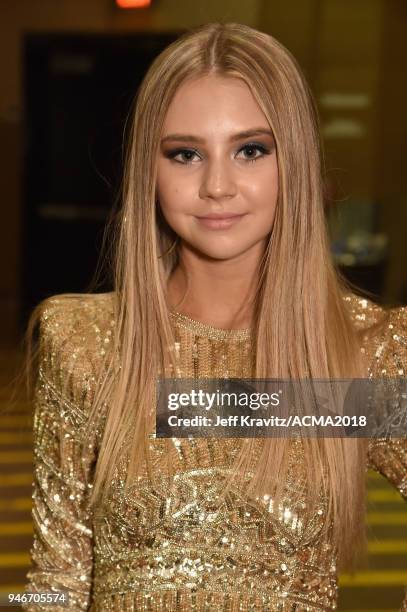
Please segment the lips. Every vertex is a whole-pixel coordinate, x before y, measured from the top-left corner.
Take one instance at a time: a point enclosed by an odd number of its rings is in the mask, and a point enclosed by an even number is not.
[[[218,215],[212,214],[204,217],[196,217],[196,218],[200,224],[210,229],[226,229],[234,225],[240,221],[246,214],[233,214],[235,215],[228,214],[224,214]]]
[[[242,216],[242,214],[225,213],[221,214],[216,214],[212,213],[214,214],[210,214],[198,217],[200,219],[211,219],[218,220],[229,219]]]

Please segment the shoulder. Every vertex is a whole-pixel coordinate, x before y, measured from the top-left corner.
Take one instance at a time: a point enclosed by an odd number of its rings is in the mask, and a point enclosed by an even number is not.
[[[344,299],[355,326],[362,334],[363,350],[367,354],[370,365],[370,373],[374,376],[405,376],[407,369],[407,306],[388,307],[377,304],[371,300],[360,297],[355,294],[347,294]]]
[[[40,374],[53,383],[58,390],[73,399],[83,396],[89,389],[91,382],[95,381],[112,342],[115,325],[115,307],[114,292],[103,294],[66,294],[56,295],[46,299],[39,306],[40,358]]]
[[[358,329],[366,329],[380,322],[386,316],[386,308],[369,299],[359,296],[354,293],[347,293],[343,298],[345,305],[354,325]]]
[[[96,327],[100,326],[103,328],[112,324],[112,318],[114,315],[114,293],[104,293],[102,294],[64,294],[52,296],[46,299],[40,304],[41,316],[41,331],[49,336],[53,336],[66,341],[74,334],[87,334],[91,337],[98,333]]]
[[[407,372],[407,307],[403,306],[401,307],[393,308],[386,310],[387,318],[383,327],[376,335],[373,340],[374,356],[371,368],[373,375],[394,377],[401,376],[406,376]]]

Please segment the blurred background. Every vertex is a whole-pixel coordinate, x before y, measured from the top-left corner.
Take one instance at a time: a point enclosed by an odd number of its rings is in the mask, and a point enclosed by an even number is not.
[[[0,0],[0,196],[0,402],[5,410],[0,417],[0,591],[22,591],[28,566],[31,541],[31,412],[22,399],[17,410],[7,413],[8,384],[21,360],[21,337],[30,311],[42,299],[54,293],[87,291],[97,264],[106,218],[117,198],[122,168],[123,130],[138,85],[152,59],[184,30],[209,21],[238,21],[273,35],[295,55],[308,79],[319,108],[326,160],[326,207],[334,258],[345,277],[375,296],[376,301],[394,305],[407,304],[407,112],[407,1],[401,0],[153,0]],[[399,495],[379,475],[369,472],[369,557],[366,567],[353,577],[341,575],[340,610],[398,610],[407,580],[407,511]],[[97,289],[110,290],[108,280]]]

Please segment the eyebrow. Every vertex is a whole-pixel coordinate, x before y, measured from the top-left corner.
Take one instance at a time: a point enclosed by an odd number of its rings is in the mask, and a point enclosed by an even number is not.
[[[273,137],[273,133],[271,130],[263,128],[254,128],[252,129],[246,130],[235,134],[230,137],[230,142],[232,142],[246,138],[261,135],[267,135]],[[175,134],[170,134],[161,139],[162,144],[168,141],[173,141],[192,142],[199,143],[203,144],[206,140],[197,136],[190,134],[173,133]]]

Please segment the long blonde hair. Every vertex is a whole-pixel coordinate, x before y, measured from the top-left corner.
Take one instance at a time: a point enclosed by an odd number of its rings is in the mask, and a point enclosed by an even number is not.
[[[267,119],[274,134],[278,158],[279,192],[273,231],[260,267],[253,325],[254,378],[338,378],[367,376],[361,360],[360,342],[343,299],[345,288],[332,265],[323,208],[321,153],[317,116],[311,94],[298,66],[291,54],[271,36],[237,23],[209,23],[183,35],[160,54],[151,65],[139,89],[130,130],[122,189],[122,207],[119,213],[114,265],[115,335],[108,374],[98,383],[90,418],[95,419],[107,405],[106,422],[96,468],[92,499],[95,503],[105,492],[123,452],[123,447],[130,431],[128,485],[137,475],[144,460],[149,462],[148,433],[152,426],[157,372],[163,372],[174,357],[170,349],[174,338],[169,316],[166,289],[167,280],[178,263],[177,249],[170,249],[176,236],[163,220],[156,197],[157,158],[164,119],[175,92],[185,81],[212,73],[244,79]],[[310,499],[316,500],[322,487],[328,500],[326,529],[333,522],[334,536],[342,563],[350,561],[357,541],[364,540],[364,494],[366,445],[361,439],[303,439]],[[265,443],[248,491],[252,496],[274,491],[278,500],[286,479],[288,439],[270,438]],[[244,475],[254,442],[253,438],[245,446],[230,479]]]

